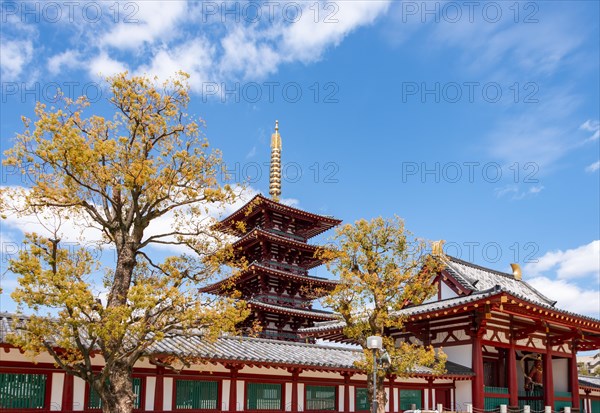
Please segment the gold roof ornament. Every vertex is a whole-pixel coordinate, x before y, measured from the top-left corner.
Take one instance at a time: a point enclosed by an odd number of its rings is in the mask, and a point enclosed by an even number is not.
[[[275,127],[275,131],[272,135],[271,140],[271,149],[270,174],[269,193],[274,201],[278,201],[281,194],[281,150],[282,146],[281,141],[281,137],[279,133],[279,129],[278,120],[276,120]]]
[[[522,278],[522,273],[520,265],[517,263],[512,263],[510,264],[512,269],[513,275],[516,280],[521,280]]]
[[[435,256],[442,257],[444,254],[443,250],[443,246],[445,242],[445,240],[439,240],[437,241],[433,241],[432,244],[432,255]]]

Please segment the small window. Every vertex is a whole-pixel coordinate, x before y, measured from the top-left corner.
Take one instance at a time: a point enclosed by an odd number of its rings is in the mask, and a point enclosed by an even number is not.
[[[355,410],[358,411],[364,410],[368,411],[372,409],[369,403],[368,393],[368,389],[366,388],[356,388],[355,391]]]
[[[134,409],[140,409],[141,403],[141,378],[133,378],[132,380],[133,392],[135,397],[134,402]],[[92,387],[90,387],[90,391],[88,403],[88,409],[102,409],[102,402],[100,397],[96,390]]]
[[[310,386],[306,385],[306,410],[335,410],[336,404],[336,386]]]
[[[281,410],[281,395],[282,393],[280,384],[247,383],[247,410]]]
[[[218,393],[218,383],[210,381],[186,380],[176,380],[176,394],[175,409],[217,409]]]
[[[422,391],[420,390],[400,390],[400,408],[402,411],[411,409],[414,404],[416,409],[421,409]]]
[[[46,389],[47,375],[43,374],[22,374],[0,373],[0,408],[11,409],[40,409],[44,408]]]

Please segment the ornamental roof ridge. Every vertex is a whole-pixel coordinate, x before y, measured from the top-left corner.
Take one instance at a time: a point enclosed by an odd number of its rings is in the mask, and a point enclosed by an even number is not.
[[[242,206],[228,216],[219,221],[217,225],[227,221],[231,219],[240,213],[250,205],[254,203],[258,205],[263,202],[280,209],[284,209],[304,215],[322,218],[325,221],[335,222],[335,226],[343,221],[332,216],[325,215],[314,213],[295,207],[288,205],[272,200],[260,193],[258,193]]]
[[[511,292],[522,295],[525,291],[517,291],[525,289],[538,297],[540,302],[547,304],[553,307],[557,301],[550,299],[522,279],[517,279],[511,274],[502,272],[466,261],[449,255],[445,255],[442,261],[450,271],[447,271],[463,286],[473,291],[484,291],[491,287],[485,288],[485,284],[490,285],[492,282],[496,286],[500,279],[492,280],[494,279],[474,278],[474,274],[466,274],[461,269],[452,265],[460,265],[495,276],[499,276],[506,280],[506,282],[501,281],[503,288],[508,288],[507,292]]]

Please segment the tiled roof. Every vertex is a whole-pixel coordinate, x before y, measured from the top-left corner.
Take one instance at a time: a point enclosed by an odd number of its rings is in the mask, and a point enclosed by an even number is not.
[[[247,337],[221,337],[213,342],[209,342],[197,336],[168,338],[150,347],[147,354],[162,354],[197,357],[208,361],[225,362],[259,363],[269,365],[294,365],[307,368],[355,370],[354,362],[360,359],[363,353],[359,350],[326,346]],[[450,362],[446,362],[446,376],[473,376],[472,370],[467,367]],[[5,334],[12,331],[12,321],[16,315],[5,313],[0,313],[0,342],[5,342]],[[412,373],[416,375],[432,375],[432,370],[426,367],[416,366]]]
[[[450,308],[486,298],[497,293],[501,290],[494,289],[484,293],[442,300],[411,307],[405,308],[399,311],[400,314],[406,316],[411,316],[438,310]],[[299,332],[306,334],[342,329],[345,325],[344,321],[335,320],[337,321],[328,321],[316,323],[314,327],[299,329]]]
[[[576,317],[582,319],[591,321],[597,324],[600,320],[587,316],[581,315],[564,310],[558,309],[549,304],[540,302],[531,298],[532,297],[516,293],[503,286],[497,285],[487,290],[475,292],[467,296],[461,296],[443,300],[436,301],[402,309],[399,313],[405,316],[411,316],[463,306],[465,304],[498,295],[503,293],[525,302],[528,302],[537,306],[549,309],[557,313]],[[345,326],[345,322],[341,321],[329,321],[327,322],[316,323],[314,327],[299,329],[300,333],[308,335],[312,333],[340,330]]]
[[[579,382],[580,386],[591,387],[597,388],[600,389],[600,376],[584,376],[580,375],[579,378]]]
[[[546,297],[523,280],[518,280],[511,274],[500,272],[473,264],[451,256],[445,255],[447,259],[443,260],[446,267],[447,272],[454,277],[457,282],[470,291],[477,292],[486,291],[496,286],[500,286],[508,292],[521,296],[527,297],[530,301],[546,305],[554,306],[556,302]]]
[[[254,270],[261,270],[271,274],[277,275],[279,277],[312,284],[318,284],[327,286],[333,288],[340,283],[339,281],[308,275],[297,274],[289,271],[284,271],[264,265],[257,261],[253,261],[248,267],[247,271],[239,275],[239,277],[234,281],[238,282],[246,279],[250,277]],[[228,286],[232,282],[231,278],[227,278],[199,289],[200,292],[212,292],[219,291],[224,286]]]
[[[298,315],[304,317],[322,319],[336,319],[337,317],[335,314],[328,312],[316,310],[301,309],[267,303],[255,300],[249,300],[248,303],[251,306],[260,307],[264,309],[271,310],[278,312],[288,313]]]
[[[311,238],[331,228],[340,224],[341,220],[329,216],[325,216],[313,213],[280,203],[268,198],[261,194],[258,194],[239,209],[215,225],[215,229],[226,231],[239,235],[244,235],[235,225],[235,221],[244,221],[249,214],[254,210],[258,210],[257,206],[263,204],[274,210],[278,211],[285,214],[289,214],[301,217],[315,223],[314,227],[307,230],[306,234],[307,238]]]

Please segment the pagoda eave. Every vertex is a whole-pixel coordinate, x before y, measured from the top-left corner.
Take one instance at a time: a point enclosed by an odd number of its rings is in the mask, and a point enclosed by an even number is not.
[[[338,320],[338,316],[335,314],[327,312],[314,310],[307,310],[259,302],[260,301],[250,300],[248,304],[250,308],[258,308],[264,312],[292,316],[296,316],[305,319],[324,321]]]
[[[240,283],[245,282],[263,273],[298,282],[304,284],[318,286],[329,290],[333,290],[338,285],[337,281],[305,275],[294,274],[290,272],[278,270],[255,262],[248,266],[248,268],[232,279],[231,277],[198,289],[199,292],[215,294],[219,295],[225,293],[234,286]]]
[[[214,225],[213,229],[221,231],[232,235],[243,236],[245,233],[237,224],[245,221],[261,211],[261,206],[265,207],[283,214],[307,221],[313,224],[312,228],[303,231],[303,235],[308,239],[320,234],[340,224],[342,221],[335,218],[315,214],[271,200],[260,194],[259,194],[231,215]]]

